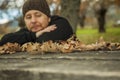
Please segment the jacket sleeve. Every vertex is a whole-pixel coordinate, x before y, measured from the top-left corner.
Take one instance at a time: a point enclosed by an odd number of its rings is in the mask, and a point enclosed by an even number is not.
[[[21,44],[21,45],[27,42],[34,42],[36,37],[35,38],[35,33],[30,32],[25,30],[21,30],[19,31],[14,33],[10,33],[3,36],[0,41],[0,46],[1,46],[7,43],[7,42],[16,43],[14,42]]]
[[[58,18],[60,19],[57,19],[50,25],[55,24],[56,24],[57,28],[57,29],[51,32],[45,33],[38,38],[37,41],[38,42],[42,42],[50,40],[54,41],[61,40],[66,40],[71,37],[71,36],[73,33],[72,27],[71,26],[67,20],[63,18]]]

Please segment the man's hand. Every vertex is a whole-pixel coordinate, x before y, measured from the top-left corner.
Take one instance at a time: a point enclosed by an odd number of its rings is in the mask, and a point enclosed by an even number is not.
[[[36,37],[38,37],[44,33],[46,32],[50,32],[55,30],[57,28],[56,25],[52,25],[50,26],[49,26],[44,29],[40,31],[36,32]]]

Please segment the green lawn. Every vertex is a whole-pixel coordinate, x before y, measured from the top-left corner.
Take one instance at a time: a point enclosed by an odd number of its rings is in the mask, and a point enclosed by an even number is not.
[[[94,43],[102,36],[103,36],[104,40],[108,42],[120,42],[120,27],[118,28],[119,27],[113,28],[115,27],[109,27],[106,29],[106,33],[98,33],[98,29],[94,28],[88,28],[82,29],[79,27],[78,26],[76,33],[76,34],[80,41],[87,44]],[[1,37],[3,35],[0,35],[0,39]]]
[[[1,33],[0,35],[0,39],[1,39],[3,35]]]
[[[90,28],[91,29],[85,28],[86,29],[81,29],[78,27],[76,32],[77,36],[79,39],[81,41],[87,44],[91,43],[95,43],[102,35],[104,39],[104,40],[108,42],[120,42],[120,27],[118,28],[119,27],[113,28],[115,27],[110,28],[112,27],[106,28],[106,33],[98,33],[98,29],[94,29]]]

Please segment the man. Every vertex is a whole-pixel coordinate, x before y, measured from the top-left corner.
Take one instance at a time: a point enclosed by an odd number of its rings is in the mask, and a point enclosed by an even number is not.
[[[5,35],[6,36],[3,36],[0,42],[0,46],[1,46],[7,43],[7,42],[16,43],[14,42],[21,44],[21,45],[28,42],[37,42],[41,43],[49,40],[55,41],[62,40],[66,40],[72,36],[73,34],[72,28],[68,21],[65,18],[57,16],[51,16],[50,14],[50,10],[48,5],[46,1],[47,0],[27,0],[24,4],[22,9],[23,13],[23,17],[26,25],[26,28],[20,30],[14,33],[10,33]]]

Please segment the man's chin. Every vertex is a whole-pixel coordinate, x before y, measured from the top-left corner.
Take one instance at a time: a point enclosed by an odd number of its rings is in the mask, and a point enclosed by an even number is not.
[[[32,30],[32,32],[37,32],[43,30],[41,29],[34,29],[36,30]]]

